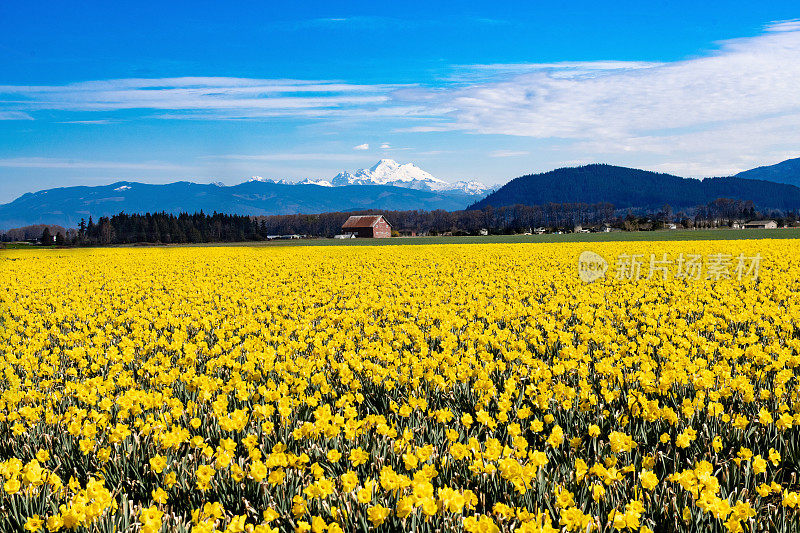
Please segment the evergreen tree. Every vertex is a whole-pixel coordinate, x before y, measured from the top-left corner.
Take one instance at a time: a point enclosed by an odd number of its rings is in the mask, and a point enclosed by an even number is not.
[[[44,229],[40,240],[42,245],[52,245],[53,243],[53,237],[48,227],[45,227]]]

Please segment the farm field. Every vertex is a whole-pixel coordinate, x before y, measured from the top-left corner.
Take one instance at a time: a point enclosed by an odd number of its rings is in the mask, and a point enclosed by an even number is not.
[[[770,239],[800,239],[800,228],[783,228],[781,229],[753,229],[743,230],[721,229],[679,230],[634,231],[617,231],[606,233],[576,233],[529,235],[450,236],[399,237],[387,239],[328,239],[324,238],[293,240],[279,240],[258,242],[226,243],[222,244],[207,243],[188,246],[358,246],[414,245],[441,244],[495,244],[504,243],[511,244],[534,243],[577,243],[643,241],[747,240]]]
[[[579,242],[376,246],[228,246],[4,250],[0,260],[0,531],[223,531],[237,532],[478,531],[800,531],[800,247],[791,239],[748,240]],[[608,261],[606,275],[589,284],[579,278],[578,257],[588,249]]]

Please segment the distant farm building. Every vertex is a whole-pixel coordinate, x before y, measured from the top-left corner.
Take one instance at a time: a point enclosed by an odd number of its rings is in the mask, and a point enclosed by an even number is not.
[[[760,220],[756,221],[751,221],[744,224],[744,229],[775,229],[778,227],[776,221],[772,220]]]
[[[351,233],[360,238],[387,238],[391,237],[391,226],[382,215],[358,215],[349,217],[342,227],[343,234]]]

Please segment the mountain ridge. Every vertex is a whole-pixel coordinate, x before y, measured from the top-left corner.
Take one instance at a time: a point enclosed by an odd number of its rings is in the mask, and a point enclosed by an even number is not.
[[[122,181],[102,186],[72,186],[27,193],[7,204],[0,205],[0,230],[35,224],[56,224],[73,228],[81,218],[108,216],[120,213],[168,212],[172,213],[204,211],[246,215],[258,215],[336,212],[370,209],[387,210],[443,210],[450,211],[521,204],[540,205],[551,203],[611,203],[618,209],[635,209],[656,210],[668,203],[674,210],[689,209],[723,198],[753,202],[756,207],[764,209],[800,210],[800,188],[777,180],[790,180],[800,163],[798,159],[742,172],[735,176],[711,178],[701,180],[632,168],[603,164],[568,167],[517,177],[476,203],[476,190],[469,193],[457,189],[429,190],[431,186],[452,186],[411,164],[401,165],[391,160],[382,160],[372,167],[351,173],[339,173],[336,186],[333,181],[308,179],[295,183],[256,176],[238,185],[204,184],[182,181],[161,185]],[[775,181],[756,178],[764,175],[775,176]]]
[[[565,167],[541,173],[524,175],[510,181],[484,198],[470,205],[467,209],[481,209],[487,206],[500,207],[518,204],[539,205],[550,203],[589,203],[610,202],[617,209],[658,209],[668,203],[673,209],[684,209],[706,204],[718,198],[751,201],[760,208],[787,210],[800,208],[800,188],[788,184],[736,177],[716,177],[703,179],[685,178],[669,174],[605,164],[592,164],[578,167]]]
[[[782,161],[772,165],[767,165],[758,167],[738,173],[735,177],[747,179],[758,179],[800,187],[800,158],[795,158]]]
[[[317,213],[332,211],[348,211],[368,209],[401,210],[463,210],[475,197],[455,192],[438,192],[379,185],[327,187],[313,184],[289,184],[264,181],[249,181],[233,186],[222,186],[181,181],[165,184],[150,184],[127,181],[120,181],[105,186],[77,186],[56,188],[24,194],[11,202],[0,206],[0,230],[43,223],[75,227],[82,218],[109,216],[122,212],[131,213],[160,212],[174,213],[204,211],[257,216],[276,214]]]
[[[306,178],[295,182],[291,182],[285,179],[276,179],[253,176],[247,182],[257,182],[296,185],[304,185],[311,184],[332,187],[355,185],[382,185],[438,192],[459,192],[472,195],[482,195],[487,193],[491,188],[475,180],[462,180],[451,183],[435,177],[412,163],[401,164],[391,159],[383,158],[371,167],[352,171],[342,171],[330,180],[322,179]]]

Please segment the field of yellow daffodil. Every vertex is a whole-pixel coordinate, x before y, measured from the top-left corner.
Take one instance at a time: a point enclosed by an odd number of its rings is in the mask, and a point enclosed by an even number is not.
[[[0,260],[0,531],[307,531],[331,533],[357,531],[800,531],[800,248],[795,241],[752,241],[603,243],[591,247],[611,263],[607,276],[587,285],[578,277],[577,261],[586,244],[110,249],[5,251]],[[759,277],[616,279],[613,262],[620,254],[761,255]]]

